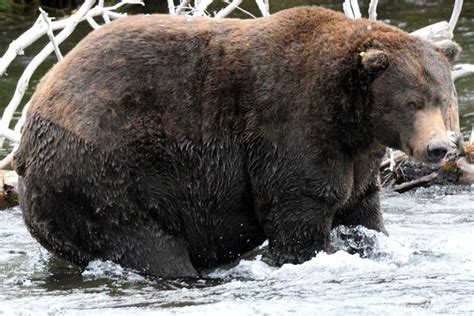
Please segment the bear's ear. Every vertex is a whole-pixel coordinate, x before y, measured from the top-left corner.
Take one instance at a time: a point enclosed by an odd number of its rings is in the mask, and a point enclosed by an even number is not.
[[[460,46],[456,43],[450,40],[445,40],[440,42],[436,43],[437,50],[447,57],[448,61],[452,64],[454,63],[462,50]]]
[[[368,50],[360,53],[359,55],[361,58],[361,62],[365,70],[369,73],[373,75],[377,75],[382,72],[388,67],[389,63],[389,57],[387,53],[383,50],[379,49],[368,49]]]

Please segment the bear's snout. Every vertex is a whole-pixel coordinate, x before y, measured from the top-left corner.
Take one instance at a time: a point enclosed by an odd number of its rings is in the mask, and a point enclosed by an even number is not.
[[[439,163],[446,155],[448,151],[448,144],[442,143],[436,141],[431,143],[427,146],[427,157],[434,163]]]
[[[445,156],[449,148],[449,141],[446,128],[444,123],[444,119],[439,109],[429,110],[420,111],[416,114],[414,123],[415,125],[414,132],[409,141],[409,148],[411,148],[411,154],[419,160],[431,163],[439,163]]]

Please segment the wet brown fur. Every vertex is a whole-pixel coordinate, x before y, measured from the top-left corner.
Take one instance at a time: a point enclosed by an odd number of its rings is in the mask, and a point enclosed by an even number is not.
[[[359,225],[385,232],[378,199],[378,167],[386,145],[399,148],[410,142],[416,125],[416,110],[407,106],[407,97],[422,98],[428,107],[446,107],[431,101],[452,95],[447,58],[434,47],[395,28],[376,22],[349,19],[338,13],[316,7],[304,7],[282,11],[269,17],[249,20],[173,17],[160,15],[134,16],[118,20],[90,34],[44,77],[32,99],[22,141],[16,157],[17,172],[22,176],[20,183],[21,204],[28,229],[47,249],[80,265],[97,258],[109,259],[142,272],[165,277],[194,276],[198,271],[229,262],[267,239],[277,264],[304,262],[318,251],[327,249],[330,229],[337,225]]]

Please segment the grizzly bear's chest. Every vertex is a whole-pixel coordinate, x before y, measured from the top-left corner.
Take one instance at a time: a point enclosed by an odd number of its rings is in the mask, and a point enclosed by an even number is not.
[[[353,162],[352,181],[352,188],[350,196],[348,202],[351,202],[359,198],[366,191],[368,187],[375,183],[378,183],[379,170],[380,164],[385,152],[385,147],[381,146],[376,146],[378,147],[366,151],[362,153],[356,157]]]

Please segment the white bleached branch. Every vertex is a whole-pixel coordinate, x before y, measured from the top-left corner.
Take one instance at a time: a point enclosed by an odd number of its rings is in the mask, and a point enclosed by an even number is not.
[[[13,160],[14,155],[19,146],[19,142],[15,143],[10,153],[0,161],[0,170],[2,170],[9,166]],[[14,133],[20,137],[21,137],[21,129],[23,126],[26,120],[26,113],[30,103],[29,101],[24,107],[20,118],[17,122],[14,129]]]
[[[194,11],[192,15],[195,16],[206,16],[206,11],[207,7],[211,4],[213,0],[195,0],[195,6]]]
[[[106,13],[105,12],[102,16],[103,19],[106,24],[110,23],[111,21],[111,20],[108,14]]]
[[[41,8],[39,8],[39,10],[43,19],[47,25],[48,29],[47,30],[47,35],[49,39],[53,46],[55,54],[56,54],[58,60],[62,60],[63,57],[56,42],[52,28],[50,18],[49,18],[47,13]]]
[[[8,67],[17,55],[22,55],[24,50],[47,33],[48,28],[41,15],[40,15],[34,24],[32,28],[23,33],[19,38],[11,42],[8,49],[0,59],[0,76],[3,75]],[[86,16],[81,17],[81,21],[85,20],[89,16],[93,17],[107,14],[112,19],[116,19],[127,15],[114,12],[112,12],[125,5],[130,4],[138,4],[145,5],[141,0],[123,0],[119,3],[110,7],[103,7],[97,6],[88,11]],[[76,13],[68,18],[51,22],[51,29],[54,31],[64,29],[67,25],[71,23],[71,19],[79,13],[79,10]],[[80,8],[95,4],[95,0],[86,0]]]
[[[351,7],[354,15],[354,18],[357,19],[361,18],[361,14],[360,9],[358,4],[358,0],[350,0]]]
[[[176,15],[175,5],[174,4],[174,0],[168,0],[167,3],[168,1],[168,6],[169,14],[172,15]]]
[[[445,40],[453,40],[453,34],[451,30],[448,22],[442,21],[422,28],[411,33],[413,35],[434,42],[439,42]]]
[[[462,8],[463,4],[463,0],[456,0],[454,6],[452,14],[449,23],[451,33],[452,32],[454,31],[456,25],[460,15]]]
[[[354,19],[355,18],[349,0],[345,0],[343,3],[343,10],[344,14],[350,18]]]
[[[19,143],[15,144],[11,152],[0,161],[0,170],[2,170],[6,168],[11,165],[15,153],[18,148],[19,144],[17,144]]]
[[[128,16],[127,15],[127,13],[119,13],[111,11],[105,11],[105,13],[103,14],[107,15],[110,20],[113,20]]]
[[[100,28],[100,25],[96,22],[92,16],[88,16],[86,19],[89,24],[93,29],[97,29]]]
[[[14,128],[14,132],[20,135],[21,129],[23,126],[26,120],[26,114],[30,104],[30,100],[24,107],[22,110],[22,111],[21,115],[16,124]]]
[[[453,30],[459,18],[463,3],[463,0],[456,0],[454,6],[452,15],[449,23],[445,21],[439,22],[422,28],[411,33],[412,35],[417,36],[435,43],[445,40],[453,40]],[[345,0],[343,4],[343,10],[347,17],[356,19],[361,17],[360,11],[357,0]],[[376,20],[377,15],[376,10],[378,4],[378,0],[371,0],[369,6],[369,19]]]
[[[361,14],[359,6],[357,0],[345,0],[343,4],[343,10],[346,15],[347,16],[351,18],[356,19],[361,18]]]
[[[377,14],[376,9],[377,11],[378,0],[371,0],[369,6],[368,14],[368,18],[371,20],[377,20]]]
[[[392,148],[388,148],[389,156],[388,154],[390,163],[389,168],[390,172],[392,172],[393,173],[395,169],[396,165],[394,157],[394,152]]]
[[[176,15],[180,15],[184,13],[185,13],[185,9],[189,6],[190,2],[190,0],[182,0],[180,3],[180,4],[176,10]]]
[[[264,16],[268,16],[270,15],[269,8],[269,1],[267,0],[256,0],[256,3],[263,17]]]
[[[97,0],[86,0],[75,14],[63,20],[51,22],[44,18],[44,14],[40,15],[32,27],[24,33],[16,40],[12,42],[6,52],[0,60],[0,75],[5,73],[8,67],[18,54],[22,54],[24,49],[49,32],[51,42],[46,45],[32,60],[27,66],[19,80],[14,94],[10,102],[6,107],[3,113],[0,123],[0,146],[2,146],[5,137],[14,143],[19,143],[21,137],[20,133],[20,129],[11,130],[9,126],[15,112],[22,100],[31,78],[35,71],[51,53],[56,52],[56,48],[73,32],[78,23],[90,17],[107,15],[113,19],[123,16],[125,16],[111,11],[117,9],[126,4],[143,4],[143,2],[138,0],[124,0],[111,7],[103,7],[103,0],[99,1],[98,5],[92,8]],[[62,30],[55,38],[52,31],[62,29]],[[24,119],[23,114],[20,120]]]
[[[472,64],[458,64],[453,67],[453,71],[452,74],[453,80],[455,80],[469,76],[474,75],[474,65]]]
[[[102,5],[97,6],[93,8],[90,12],[91,15],[101,15],[96,13],[95,11],[105,12],[103,11],[114,11],[120,8],[125,5],[129,5],[138,4],[143,6],[145,5],[143,1],[141,0],[121,0],[120,2],[112,6],[108,7],[104,7],[102,1]]]
[[[254,18],[258,18],[257,17],[248,11],[245,10],[240,7],[235,8],[240,11],[250,17],[256,19]]]
[[[52,43],[48,43],[41,51],[38,55],[36,55],[28,65],[20,78],[14,95],[10,102],[5,109],[0,124],[0,148],[3,143],[4,138],[6,137],[14,142],[18,142],[16,135],[12,135],[9,125],[14,113],[21,101],[28,86],[30,79],[34,72],[39,66],[54,50]],[[86,0],[79,10],[72,16],[70,22],[56,37],[57,43],[59,44],[70,35],[82,18],[85,17],[88,12],[95,2],[95,0]]]
[[[228,16],[232,11],[238,10],[248,15],[253,18],[256,18],[251,13],[239,7],[243,0],[223,0],[227,5],[216,13],[212,14],[207,11],[208,7],[214,0],[180,0],[180,4],[175,8],[175,15],[182,15],[184,14],[192,16],[207,16],[217,18],[222,18]],[[269,7],[269,0],[255,0],[258,7],[263,16],[270,16]],[[175,1],[168,1],[168,5],[171,6],[171,2]]]
[[[218,12],[215,16],[215,18],[222,18],[227,16],[241,4],[242,0],[234,0],[224,8]]]

